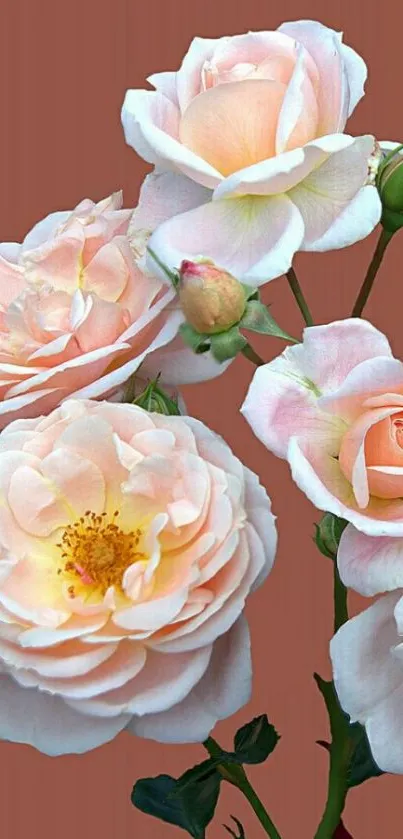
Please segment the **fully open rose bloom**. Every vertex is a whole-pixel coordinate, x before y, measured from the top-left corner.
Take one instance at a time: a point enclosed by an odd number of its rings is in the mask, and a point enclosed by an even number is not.
[[[106,742],[126,726],[132,732],[164,742],[202,741],[217,721],[232,714],[250,698],[251,665],[248,630],[242,612],[247,594],[269,573],[274,557],[276,534],[269,498],[256,477],[237,460],[224,441],[195,419],[150,414],[135,406],[83,400],[69,400],[45,418],[18,420],[10,424],[0,435],[0,474],[2,501],[0,518],[0,738],[29,743],[49,754],[86,751]]]
[[[143,363],[142,375],[163,373],[164,383],[177,384],[207,378],[221,371],[211,356],[196,359],[176,336],[183,318],[173,290],[144,270],[144,255],[148,233],[135,227],[131,210],[122,209],[122,195],[117,193],[96,204],[86,199],[72,212],[54,213],[34,227],[22,244],[7,243],[0,246],[0,428],[16,416],[34,416],[54,408],[62,400],[72,394],[91,398],[114,394]],[[169,343],[169,359],[164,356]]]
[[[351,522],[342,535],[338,557],[340,572],[344,583],[367,595],[403,587],[403,363],[393,357],[387,338],[365,320],[348,319],[343,321],[306,329],[302,344],[289,348],[273,361],[257,370],[242,410],[258,438],[277,455],[288,459],[295,481],[317,507],[331,512]]]
[[[364,62],[351,48],[342,43],[342,35],[312,20],[284,24],[275,32],[257,32],[216,39],[194,38],[178,72],[155,73],[148,80],[156,90],[128,90],[121,113],[127,142],[147,161],[156,165],[159,173],[150,175],[145,181],[144,198],[151,203],[170,206],[151,241],[152,248],[169,267],[178,267],[183,260],[206,255],[237,276],[257,286],[287,271],[297,250],[323,250],[344,247],[366,236],[378,222],[381,208],[376,188],[367,184],[370,158],[375,148],[372,136],[353,137],[343,133],[347,119],[362,96],[366,70]]]
[[[358,721],[365,725],[374,760],[383,771],[403,774],[403,590],[382,597],[371,607],[349,621],[341,628],[333,639],[330,648],[336,689],[342,706],[351,717],[352,722]]]

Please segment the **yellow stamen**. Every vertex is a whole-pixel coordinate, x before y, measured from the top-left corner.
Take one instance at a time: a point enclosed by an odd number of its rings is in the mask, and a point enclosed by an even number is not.
[[[103,596],[111,585],[122,591],[122,581],[125,570],[136,561],[146,559],[146,555],[138,548],[144,531],[140,528],[125,533],[116,523],[120,511],[115,511],[110,522],[106,513],[99,515],[89,511],[66,529],[58,546],[61,551],[63,563],[62,569],[69,578],[68,594],[74,598],[77,594],[75,583],[98,591]]]

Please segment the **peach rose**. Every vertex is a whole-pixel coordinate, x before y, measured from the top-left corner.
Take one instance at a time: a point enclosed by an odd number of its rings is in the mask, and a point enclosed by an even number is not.
[[[249,699],[251,670],[248,630],[242,612],[247,595],[269,572],[274,558],[276,533],[270,502],[258,479],[236,459],[224,441],[196,420],[151,414],[135,406],[83,400],[68,400],[46,418],[16,420],[0,435],[0,476],[2,499],[0,514],[0,737],[30,744],[49,754],[83,752],[106,742],[123,729],[163,742],[203,741],[217,721],[232,714]]]
[[[329,511],[351,522],[343,533],[338,554],[340,573],[345,584],[369,595],[403,586],[403,363],[393,358],[387,338],[366,321],[358,319],[347,320],[305,329],[303,344],[289,348],[279,357],[256,371],[242,411],[257,436],[275,454],[288,459],[295,482],[319,509]]]
[[[220,372],[219,365],[210,357],[194,360],[194,356],[176,336],[183,318],[173,290],[145,271],[144,262],[147,235],[134,227],[131,210],[121,209],[122,197],[117,193],[96,204],[86,199],[72,212],[54,213],[34,227],[22,244],[6,243],[0,246],[0,428],[17,416],[37,416],[52,409],[69,395],[95,398],[109,396],[119,391],[142,364],[142,378],[164,372],[164,383],[175,385],[207,378]],[[169,343],[169,360],[164,354]]]
[[[216,39],[194,38],[178,72],[155,73],[148,80],[156,90],[129,90],[123,103],[122,118],[127,143],[159,171],[145,179],[144,200],[161,205],[161,224],[151,240],[152,248],[167,265],[176,269],[183,260],[203,256],[212,258],[218,265],[256,286],[287,272],[296,251],[341,248],[366,236],[380,220],[381,205],[376,189],[368,180],[369,162],[374,151],[373,136],[352,137],[343,133],[347,120],[362,96],[367,71],[363,60],[349,47],[342,43],[342,35],[312,20],[284,24],[274,32],[257,32]]]

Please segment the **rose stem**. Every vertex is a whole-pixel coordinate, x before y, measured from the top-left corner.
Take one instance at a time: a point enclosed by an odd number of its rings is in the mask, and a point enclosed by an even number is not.
[[[390,231],[383,229],[378,240],[375,251],[357,298],[352,311],[351,317],[360,317],[366,304],[373,287],[374,282],[384,256],[387,247],[393,235]]]
[[[217,769],[225,780],[237,787],[244,795],[250,804],[267,835],[272,839],[281,839],[281,837],[265,808],[250,783],[242,766],[234,764],[224,762],[218,766]],[[212,737],[209,737],[203,744],[211,757],[218,757],[222,753],[222,749]]]
[[[257,366],[261,366],[265,364],[264,360],[257,354],[251,345],[247,343],[242,350],[242,353],[246,358]]]
[[[330,762],[327,804],[320,824],[314,839],[332,839],[339,825],[344,808],[348,790],[347,775],[351,759],[352,741],[349,735],[349,724],[338,702],[333,683],[324,683],[320,677],[315,677],[325,702],[329,717],[332,740],[330,748]],[[335,557],[333,561],[334,573],[334,633],[348,620],[347,590],[340,578]]]
[[[313,326],[313,319],[303,293],[295,271],[292,266],[286,274],[287,279],[292,292],[302,315],[307,326]]]

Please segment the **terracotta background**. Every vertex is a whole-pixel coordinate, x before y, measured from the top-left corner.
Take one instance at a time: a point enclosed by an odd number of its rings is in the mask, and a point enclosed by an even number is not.
[[[243,3],[226,0],[149,0],[0,0],[0,240],[20,240],[31,225],[52,210],[72,208],[84,196],[98,199],[123,186],[127,205],[133,205],[146,167],[124,143],[118,115],[126,87],[143,87],[145,76],[154,71],[176,68],[193,35],[213,36],[275,27],[285,20],[311,17],[345,31],[345,38],[370,64],[370,77],[366,98],[349,124],[352,133],[372,132],[382,139],[403,139],[400,69],[402,40],[397,0],[381,6],[374,0],[341,0],[328,3],[318,0],[247,0]],[[242,358],[219,381],[188,390],[186,397],[190,410],[222,434],[251,468],[258,472],[272,496],[280,530],[280,550],[274,572],[248,608],[253,637],[255,668],[254,699],[236,718],[217,728],[217,738],[228,745],[236,726],[265,710],[283,736],[270,761],[250,774],[285,839],[311,839],[323,806],[327,777],[327,756],[314,742],[327,734],[326,718],[310,674],[315,670],[328,675],[327,642],[332,630],[331,563],[317,554],[310,539],[317,514],[291,483],[286,465],[262,450],[237,412],[251,375],[251,365]],[[122,734],[114,743],[81,757],[47,758],[24,746],[0,743],[0,835],[6,839],[20,839],[27,835],[44,839],[93,839],[168,839],[180,833],[133,810],[129,796],[135,778],[162,772],[178,773],[204,754],[198,747],[164,747]],[[348,314],[372,250],[373,238],[344,252],[298,257],[297,266],[317,321],[324,321]],[[345,821],[356,839],[392,839],[400,834],[403,778],[387,777],[368,782],[350,796]],[[391,333],[396,353],[403,353],[401,322],[403,236],[394,240],[367,313],[379,327]],[[209,839],[225,837],[221,824],[231,811],[243,820],[248,839],[264,835],[237,793],[226,786]],[[301,321],[284,280],[276,280],[266,290],[265,296],[283,327],[297,334]],[[283,348],[278,341],[271,339],[256,344],[268,360]]]

